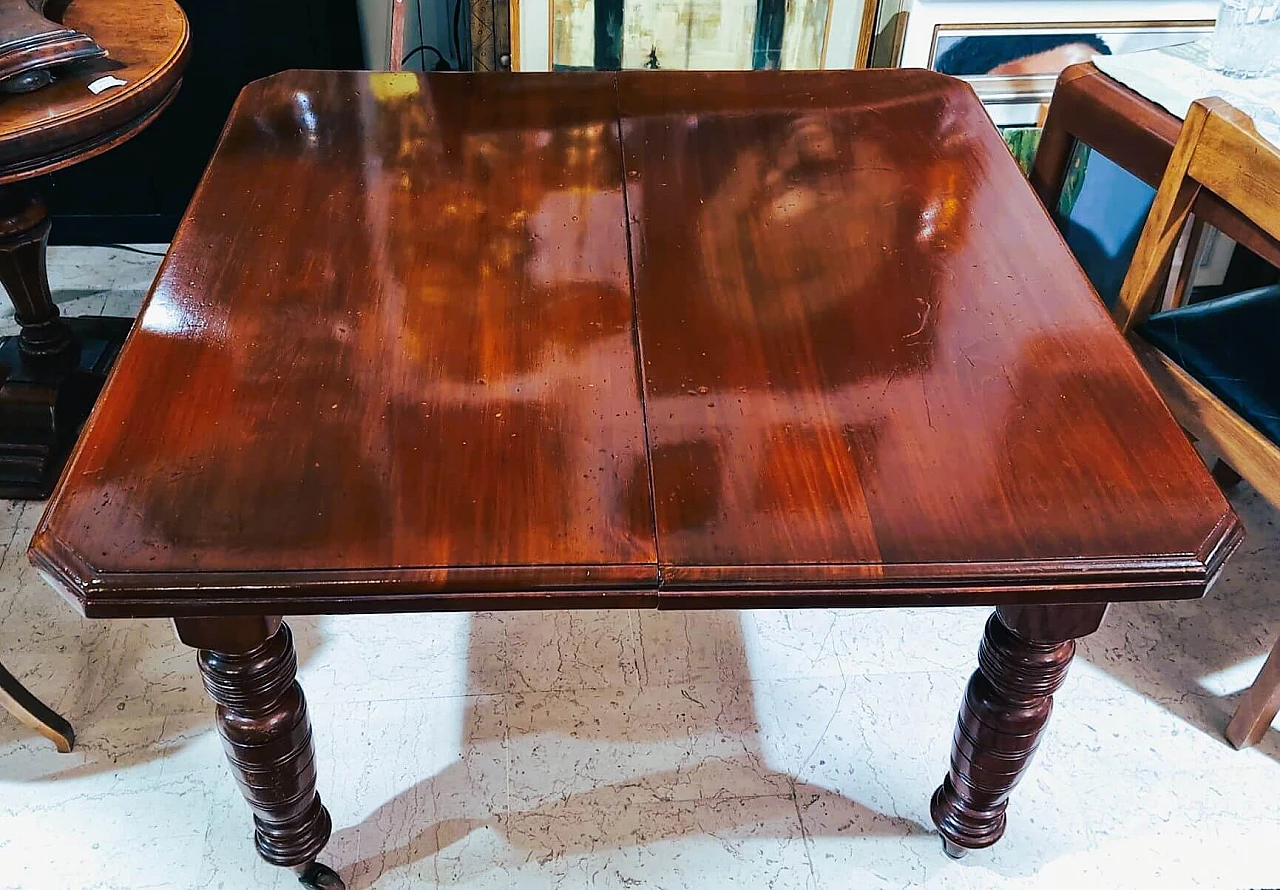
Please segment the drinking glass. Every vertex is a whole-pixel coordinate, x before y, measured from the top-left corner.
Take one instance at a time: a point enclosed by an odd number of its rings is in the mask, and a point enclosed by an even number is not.
[[[1217,70],[1234,77],[1257,77],[1266,74],[1280,52],[1280,0],[1221,0],[1217,20],[1211,42],[1211,62]]]

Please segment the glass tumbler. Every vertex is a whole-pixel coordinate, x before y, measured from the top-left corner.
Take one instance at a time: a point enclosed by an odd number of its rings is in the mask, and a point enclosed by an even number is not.
[[[1217,20],[1211,41],[1211,62],[1217,70],[1234,77],[1245,78],[1266,75],[1280,53],[1280,0],[1221,0]]]

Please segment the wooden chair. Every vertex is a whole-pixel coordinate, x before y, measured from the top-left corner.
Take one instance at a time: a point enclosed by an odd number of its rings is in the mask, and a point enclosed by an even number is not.
[[[0,705],[16,717],[25,725],[35,730],[53,742],[59,752],[70,753],[74,744],[74,730],[68,722],[45,705],[25,688],[21,683],[0,664]]]
[[[1220,454],[1271,503],[1280,509],[1280,367],[1275,360],[1274,337],[1280,326],[1280,287],[1264,288],[1152,315],[1162,277],[1193,204],[1202,191],[1212,192],[1274,238],[1280,238],[1280,150],[1261,137],[1247,116],[1220,99],[1203,99],[1191,106],[1155,199],[1113,314],[1174,414],[1190,434],[1213,444]],[[1278,641],[1252,688],[1245,695],[1227,730],[1227,738],[1238,748],[1257,743],[1280,709],[1280,645]]]

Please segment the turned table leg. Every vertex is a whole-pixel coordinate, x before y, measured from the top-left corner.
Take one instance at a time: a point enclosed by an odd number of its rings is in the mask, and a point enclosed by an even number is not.
[[[278,618],[175,619],[176,631],[183,642],[198,648],[198,662],[207,692],[216,704],[217,725],[231,769],[254,815],[256,851],[270,864],[293,868],[304,885],[315,888],[343,888],[339,875],[315,861],[331,833],[331,820],[316,791],[316,768],[311,726],[303,692],[295,678],[297,663],[289,628]]]
[[[954,858],[994,844],[1004,833],[1009,795],[1028,767],[1052,711],[1052,695],[1064,681],[1075,650],[1075,639],[1098,629],[1107,605],[1001,607],[989,618],[979,650],[979,668],[970,679],[964,695],[953,742],[950,771],[931,799],[932,819],[942,835],[945,852]]]

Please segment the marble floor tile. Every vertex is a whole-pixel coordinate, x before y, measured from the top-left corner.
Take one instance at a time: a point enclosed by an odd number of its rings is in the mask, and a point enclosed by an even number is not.
[[[133,250],[110,247],[53,246],[49,248],[47,264],[50,286],[56,300],[60,291],[95,290],[114,292],[146,291],[154,278],[167,244],[137,244],[128,246]]]
[[[1245,485],[1231,495],[1251,535],[1213,590],[1202,601],[1114,605],[1101,629],[1083,642],[1035,762],[1012,797],[1007,834],[996,848],[955,863],[943,856],[928,814],[929,796],[944,773],[961,690],[974,664],[986,609],[545,612],[290,618],[315,729],[320,792],[335,821],[325,857],[355,890],[425,888],[695,888],[895,888],[1280,888],[1280,730],[1249,751],[1232,751],[1220,732],[1280,628],[1280,534],[1276,513]],[[205,890],[297,887],[291,873],[264,865],[253,852],[251,816],[229,775],[191,651],[176,640],[168,621],[88,622],[54,594],[27,564],[24,551],[44,505],[0,501],[0,661],[77,726],[78,749],[67,756],[0,712],[0,890]],[[135,312],[159,259],[101,249],[51,250],[51,278],[64,312]]]
[[[630,610],[583,610],[568,612],[516,612],[498,616],[504,629],[503,659],[508,673],[508,690],[513,692],[546,691],[558,689],[579,690],[639,685],[643,677],[644,668],[637,638],[638,613]]]
[[[135,316],[160,264],[167,245],[161,244],[130,245],[134,250],[106,247],[55,246],[49,248],[47,262],[50,291],[62,315],[68,317],[109,315],[124,317]],[[17,325],[13,318],[13,307],[6,295],[0,298],[0,337],[16,333]]]
[[[764,796],[682,800],[646,804],[590,794],[584,798],[575,797],[530,812],[512,813],[507,826],[507,840],[524,858],[508,870],[512,886],[523,888],[703,888],[707,887],[800,888],[815,886],[792,797]]]
[[[973,663],[989,609],[948,609],[788,610],[636,612],[636,619],[643,681],[655,683],[692,683],[723,680],[747,664],[754,679],[818,678],[851,675],[968,669]],[[913,644],[922,638],[931,641],[928,649]]]
[[[657,802],[791,794],[791,777],[769,768],[762,758],[750,683],[745,676],[739,683],[690,686],[657,686],[511,695],[508,706],[508,742],[511,759],[510,791],[513,808],[528,809],[580,795],[603,795],[644,804]]]

